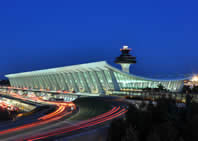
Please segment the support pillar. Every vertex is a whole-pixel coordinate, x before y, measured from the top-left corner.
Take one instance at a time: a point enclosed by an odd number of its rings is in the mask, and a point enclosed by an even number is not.
[[[97,87],[100,94],[105,95],[105,92],[102,85],[96,72],[97,71],[93,71],[93,75],[96,81]]]
[[[83,82],[83,84],[85,88],[85,92],[91,93],[90,87],[89,87],[86,79],[84,75],[84,72],[79,72],[79,74]]]
[[[112,70],[109,71],[111,76],[114,87],[115,92],[116,91],[120,91],[120,88],[116,78]]]
[[[75,92],[79,92],[78,88],[72,74],[73,73],[68,73],[67,75],[71,77],[69,77],[72,83],[72,87],[73,87]]]

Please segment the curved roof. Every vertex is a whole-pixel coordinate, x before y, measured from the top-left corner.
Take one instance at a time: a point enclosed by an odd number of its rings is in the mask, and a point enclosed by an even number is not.
[[[192,77],[187,77],[179,79],[157,79],[144,77],[132,74],[127,73],[120,70],[112,66],[105,61],[98,61],[100,62],[95,62],[91,63],[81,64],[68,66],[55,68],[49,69],[40,70],[27,72],[13,74],[9,74],[5,76],[9,78],[22,77],[32,76],[46,74],[51,74],[60,72],[77,72],[92,71],[109,70],[109,69],[114,71],[128,75],[135,78],[136,79],[148,80],[153,81],[176,81],[189,79]]]
[[[115,71],[128,75],[132,77],[135,77],[137,79],[147,80],[154,81],[178,81],[182,80],[191,79],[192,76],[181,78],[177,79],[179,78],[171,79],[158,79],[146,77],[140,76],[133,74],[125,72],[122,71],[108,64],[109,66],[109,68],[110,66],[112,70],[113,69]]]

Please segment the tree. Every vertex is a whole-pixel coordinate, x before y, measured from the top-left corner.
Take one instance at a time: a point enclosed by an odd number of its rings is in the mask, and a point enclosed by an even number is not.
[[[161,141],[160,138],[160,137],[156,132],[153,132],[149,133],[149,135],[147,137],[146,141]]]
[[[114,120],[113,120],[109,129],[108,140],[109,141],[121,141],[125,134],[126,130],[125,121],[124,123],[123,119],[116,119]]]
[[[192,91],[190,87],[191,86],[187,86],[185,84],[182,90],[183,93],[188,93]]]
[[[126,130],[126,133],[124,137],[123,136],[122,141],[139,141],[138,136],[138,135],[137,131],[133,128],[132,127],[131,125],[130,128],[129,126]]]
[[[5,86],[10,86],[10,84],[9,80],[0,80],[0,85]]]
[[[174,126],[172,121],[169,121],[161,123],[155,127],[156,134],[157,133],[160,137],[161,141],[176,141],[178,138],[179,133],[178,132],[177,128]]]
[[[160,83],[158,86],[159,91],[160,90],[164,90],[165,89],[163,85]]]
[[[185,129],[183,133],[184,133],[184,139],[187,141],[197,141],[198,139],[198,133],[197,135],[198,127],[198,114],[196,115],[190,120]]]

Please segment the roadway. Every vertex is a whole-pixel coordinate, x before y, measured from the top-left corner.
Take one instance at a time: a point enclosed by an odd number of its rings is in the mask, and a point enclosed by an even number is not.
[[[34,121],[18,126],[7,129],[2,130],[0,124],[0,140],[9,141],[35,140],[52,140],[64,138],[70,136],[81,133],[85,131],[93,129],[98,128],[107,124],[113,119],[122,116],[127,112],[126,105],[123,99],[116,97],[83,97],[85,98],[80,98],[76,100],[72,103],[58,102],[47,102],[50,104],[56,105],[57,107],[55,110],[49,113],[41,115],[40,117],[36,117]],[[71,106],[75,108],[71,112]]]

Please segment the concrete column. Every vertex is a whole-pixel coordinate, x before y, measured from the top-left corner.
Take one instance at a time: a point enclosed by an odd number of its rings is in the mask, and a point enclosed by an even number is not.
[[[37,88],[36,86],[37,90],[38,89],[42,88],[41,87],[40,83],[37,77],[37,74],[36,76],[35,74],[34,79],[36,83]]]
[[[71,91],[72,87],[73,89],[72,84],[69,77],[66,72],[63,72],[62,74],[66,84],[67,84],[68,90]]]
[[[105,93],[105,92],[101,83],[98,76],[96,71],[93,71],[93,75],[95,79],[99,93],[104,95]]]
[[[47,74],[45,73],[43,76],[43,77],[47,84],[47,89],[51,90],[52,89],[52,85],[48,78]]]
[[[43,81],[42,80],[40,74],[39,76],[38,74],[37,79],[40,85],[40,89],[44,89],[45,88],[44,84],[45,85]]]
[[[32,76],[28,77],[28,79],[29,85],[31,89],[34,88],[33,82],[31,78],[33,77]]]
[[[67,77],[63,71],[62,73],[61,71],[60,76],[62,79],[64,83],[64,88],[69,91],[70,91],[70,83],[67,81],[69,81]]]
[[[53,74],[54,80],[57,85],[57,90],[60,90],[61,88],[60,81],[57,76],[57,74]]]
[[[153,81],[149,81],[148,80],[147,85],[146,87],[151,88],[152,82]]]
[[[48,87],[47,81],[45,80],[44,75],[45,74],[41,74],[40,77],[41,80],[44,86],[43,85],[44,89],[45,89],[49,88]]]
[[[11,85],[13,87],[15,87],[16,83],[15,85],[15,79],[13,77],[12,79],[11,82],[12,80]]]
[[[23,78],[24,84],[24,85],[27,89],[28,88],[28,84],[27,77],[25,77]]]
[[[26,80],[26,81],[28,88],[31,88],[31,82],[29,78],[31,77],[27,77]]]
[[[28,77],[24,77],[25,87],[28,88],[29,88],[29,86]]]
[[[21,80],[22,79],[18,78],[18,85],[21,89],[22,85]]]
[[[18,79],[20,88],[22,88],[23,84],[21,78]]]
[[[141,82],[141,89],[143,89],[143,82]]]
[[[109,70],[111,77],[114,87],[115,92],[116,91],[120,91],[120,88],[116,78],[112,70]]]
[[[97,88],[97,85],[93,85],[95,84],[91,76],[91,74],[88,70],[88,72],[83,72],[86,73],[87,79],[90,85],[91,94],[92,93],[95,91],[93,90]]]
[[[14,87],[17,87],[17,82],[15,77],[14,80]]]
[[[28,88],[31,88],[31,83],[28,76],[27,78],[26,76],[26,83]]]
[[[19,83],[17,78],[15,78],[16,87],[19,87]]]
[[[37,84],[36,85],[36,81],[33,75],[31,78],[31,80],[33,85],[33,89],[35,89]]]
[[[21,81],[18,77],[18,87],[21,88],[22,86]]]
[[[73,87],[75,92],[79,92],[77,85],[73,77],[72,73],[68,73],[68,75],[70,79],[72,82],[72,87]]]
[[[42,75],[41,73],[40,78],[42,81],[44,85],[44,87],[43,85],[44,89],[47,89],[48,86],[46,81],[43,76],[43,73]]]
[[[15,87],[18,87],[19,83],[18,85],[18,80],[19,79],[15,78]]]
[[[38,84],[37,80],[34,74],[32,77],[32,78],[34,85],[34,89],[38,89],[39,85],[38,87]]]
[[[23,80],[20,78],[20,87],[23,88],[24,86]]]
[[[12,78],[9,78],[10,85],[13,86],[13,82]]]
[[[49,85],[49,89],[52,90],[53,88],[54,90],[53,85],[48,74],[46,72],[45,77],[45,78]]]
[[[14,87],[15,83],[13,78],[8,78],[11,86]],[[12,81],[12,82],[11,83],[11,81]]]
[[[85,88],[85,92],[91,93],[91,90],[88,84],[87,80],[84,75],[84,72],[79,72],[81,78],[83,82],[83,84]]]
[[[80,92],[81,88],[84,88],[83,84],[81,82],[80,78],[78,74],[78,72],[73,72],[75,73],[72,73],[74,79],[76,80],[78,89],[79,89]]]
[[[39,84],[39,89],[44,89],[44,84],[39,74],[38,76],[37,74],[36,78]]]
[[[37,88],[38,86],[37,90],[38,89],[44,88],[42,86],[42,84],[40,80],[37,75],[35,75],[36,83],[37,81]]]
[[[55,81],[53,76],[51,75],[53,74],[49,74],[48,76],[49,80],[51,83],[53,87],[53,90],[57,90],[57,85],[56,81]]]
[[[112,87],[110,87],[107,79],[105,75],[104,70],[102,70],[100,71],[104,81],[106,88],[106,89],[110,89]]]
[[[64,82],[60,74],[62,72],[58,72],[56,75],[58,83],[59,83],[60,89],[61,90],[65,90]]]
[[[22,84],[22,88],[26,87],[25,80],[24,82],[24,77],[22,77],[21,79],[20,77]]]
[[[16,83],[15,78],[12,78],[13,82],[13,87],[16,87]]]
[[[54,81],[56,86],[56,90],[60,90],[60,87],[58,81],[56,77],[56,74],[52,74],[51,76],[53,80]]]
[[[24,78],[20,78],[21,82],[21,87],[24,88],[25,86],[23,79]]]
[[[31,76],[27,77],[27,79],[29,88],[32,88],[32,83]]]
[[[59,74],[59,78],[61,79],[62,86],[64,90],[69,90],[68,84],[67,83],[65,79],[64,80],[64,75],[61,71]]]
[[[56,75],[58,83],[59,83],[60,89],[61,90],[66,90],[65,85],[65,83],[60,74],[62,72],[58,72]]]

